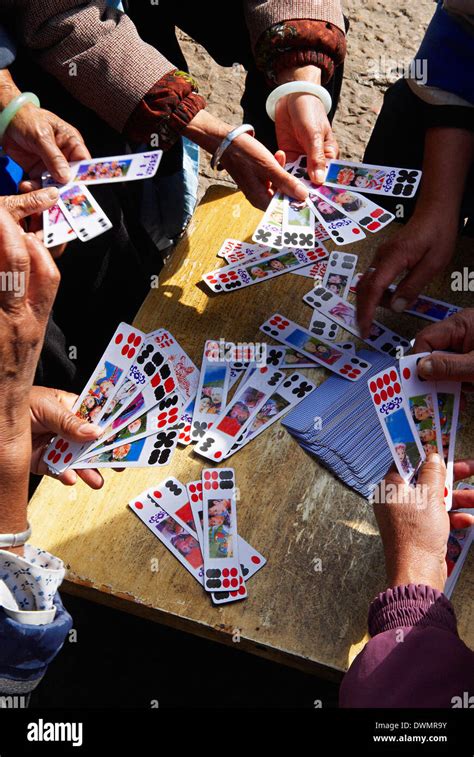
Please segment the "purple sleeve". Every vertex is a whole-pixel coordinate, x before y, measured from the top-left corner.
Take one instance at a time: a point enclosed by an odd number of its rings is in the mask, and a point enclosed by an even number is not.
[[[459,697],[462,701],[463,693],[471,690],[474,677],[474,654],[459,638],[454,610],[451,604],[442,593],[427,586],[410,584],[389,589],[374,600],[369,611],[369,631],[372,638],[354,661],[343,680],[340,691],[340,706],[348,708],[451,708],[457,701],[452,698]]]

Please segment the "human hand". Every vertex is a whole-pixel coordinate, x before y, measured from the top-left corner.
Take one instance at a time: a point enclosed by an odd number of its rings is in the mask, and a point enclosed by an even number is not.
[[[448,514],[444,504],[444,492],[446,469],[442,458],[437,454],[431,454],[423,464],[419,473],[416,487],[409,487],[394,469],[386,475],[383,490],[386,494],[386,502],[374,505],[374,509],[384,548],[388,582],[390,587],[409,584],[425,584],[442,591],[447,577],[446,563],[445,559],[448,537],[451,528],[462,528],[474,521],[474,516],[457,513],[456,509],[467,506],[461,504],[458,497],[453,497],[453,510]],[[455,470],[455,477],[468,475],[465,463],[458,463]]]
[[[83,443],[97,440],[103,431],[100,427],[83,421],[70,411],[78,395],[50,388],[34,386],[30,393],[30,405],[32,444],[31,472],[40,475],[49,475],[49,469],[43,459],[44,453],[53,436],[57,434],[68,441]],[[103,485],[103,478],[97,470],[91,469],[83,469],[76,471],[71,469],[54,478],[69,486],[74,485],[77,481],[78,476],[93,489],[100,489]]]
[[[22,189],[34,189],[38,187],[42,173],[47,169],[57,183],[66,184],[70,177],[69,162],[87,159],[91,157],[78,130],[54,114],[42,108],[27,104],[20,109],[10,123],[5,133],[2,144],[4,151],[23,168],[30,180],[22,183]]]
[[[242,134],[226,149],[220,161],[250,202],[256,207],[265,210],[274,192],[279,191],[301,201],[305,200],[308,195],[308,190],[299,180],[290,174],[282,166],[286,158],[280,150],[275,157],[256,139],[247,134]],[[192,119],[183,132],[186,136],[212,154],[216,151],[223,138],[231,131],[231,127],[203,110]]]
[[[418,333],[413,350],[415,352],[433,352],[418,362],[418,372],[421,378],[432,380],[440,380],[474,382],[474,308],[466,308],[443,321],[431,324]],[[446,352],[436,352],[450,350],[453,354]]]
[[[445,269],[454,254],[457,231],[457,217],[443,217],[440,213],[416,212],[395,237],[380,245],[368,271],[359,281],[356,292],[357,300],[357,318],[362,337],[367,338],[374,318],[376,306],[380,305],[388,287],[395,281],[400,274],[407,272],[390,297],[390,305],[393,312],[401,313],[411,305],[425,286],[434,279],[436,275]]]

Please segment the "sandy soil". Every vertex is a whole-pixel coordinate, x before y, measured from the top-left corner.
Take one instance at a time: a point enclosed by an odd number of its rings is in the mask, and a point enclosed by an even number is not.
[[[341,156],[347,159],[360,159],[372,127],[381,106],[384,91],[389,83],[397,79],[397,69],[407,65],[417,48],[434,10],[433,0],[346,0],[343,5],[350,22],[350,30],[348,34],[348,53],[345,66],[345,77],[340,104],[334,123],[334,129],[341,148]],[[239,103],[244,83],[244,69],[237,64],[230,68],[223,68],[217,65],[204,49],[185,34],[180,33],[181,45],[191,71],[199,82],[201,91],[207,99],[209,111],[233,125],[241,123],[242,115]],[[232,180],[225,173],[217,177],[210,168],[208,158],[204,154],[201,166],[200,195],[212,183],[221,178],[227,183]]]

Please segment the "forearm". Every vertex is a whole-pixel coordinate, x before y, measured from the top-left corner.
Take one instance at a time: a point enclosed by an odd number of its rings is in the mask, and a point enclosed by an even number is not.
[[[20,533],[26,530],[27,524],[28,487],[31,455],[31,432],[29,420],[29,406],[21,422],[10,419],[12,421],[8,428],[0,427],[0,533]],[[22,554],[22,546],[10,550]],[[3,414],[4,418],[9,419],[9,414]]]
[[[423,166],[423,178],[415,213],[437,213],[442,212],[444,216],[457,221],[464,192],[465,184],[474,156],[474,134],[468,130],[445,128],[431,128],[426,132]]]
[[[277,84],[280,85],[284,83],[296,81],[306,81],[320,85],[321,83],[321,69],[314,65],[307,65],[305,66],[298,66],[286,68],[282,70],[277,74],[276,79]]]

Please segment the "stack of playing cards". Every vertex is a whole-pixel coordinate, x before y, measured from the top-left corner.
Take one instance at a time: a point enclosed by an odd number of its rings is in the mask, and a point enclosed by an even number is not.
[[[371,398],[367,388],[367,379],[379,373],[382,368],[388,368],[394,363],[389,357],[363,349],[358,354],[359,359],[372,362],[363,381],[350,382],[339,376],[331,376],[281,422],[303,448],[315,456],[317,460],[348,486],[368,498],[389,467],[391,456],[376,416],[373,412]]]
[[[42,175],[43,186],[56,186],[59,191],[58,203],[43,213],[44,242],[46,247],[51,247],[78,239],[85,242],[109,230],[112,225],[110,221],[86,186],[113,183],[151,178],[156,174],[163,151],[149,151],[149,152],[85,160],[70,164],[72,178],[67,185],[59,185],[53,181],[50,173],[46,172]]]
[[[300,179],[309,188],[309,196],[306,201],[297,201],[279,193],[275,194],[253,236],[254,242],[275,248],[288,247],[293,248],[314,249],[318,238],[324,234],[338,245],[350,244],[365,238],[365,231],[378,232],[395,218],[392,214],[366,197],[366,193],[384,196],[407,198],[415,196],[421,177],[421,171],[335,160],[329,161],[323,185],[317,186],[312,183],[307,172],[307,156],[301,156],[296,162],[287,166],[288,170]]]
[[[121,323],[73,408],[77,416],[102,428],[104,432],[96,442],[82,445],[57,437],[50,443],[44,458],[53,474],[59,474],[70,468],[139,467],[168,465],[178,442],[186,445],[189,441],[189,425],[186,421],[192,409],[199,381],[199,371],[172,335],[165,329],[160,329],[147,335],[126,324]]]
[[[247,581],[266,563],[266,559],[254,549],[237,533],[237,490],[234,470],[230,468],[204,468],[200,479],[185,485],[175,478],[169,478],[156,486],[148,489],[129,502],[129,506],[164,545],[204,588],[210,594],[214,604],[223,604],[247,598]]]

